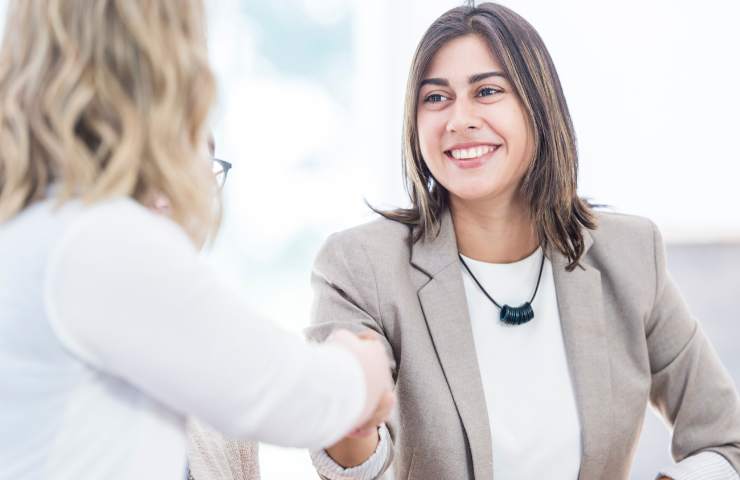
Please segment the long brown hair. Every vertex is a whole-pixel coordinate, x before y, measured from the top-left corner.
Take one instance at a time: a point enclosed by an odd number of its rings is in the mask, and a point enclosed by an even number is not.
[[[388,211],[376,211],[387,218],[414,226],[414,242],[438,235],[440,215],[448,206],[448,192],[434,179],[421,154],[417,125],[418,94],[421,82],[436,52],[449,41],[465,35],[478,35],[487,42],[514,88],[527,114],[534,141],[534,156],[520,188],[528,203],[538,236],[543,245],[551,245],[568,258],[570,271],[577,265],[584,251],[582,228],[596,228],[594,216],[588,203],[577,196],[577,177],[578,161],[574,129],[556,70],[542,39],[529,23],[510,9],[494,3],[482,3],[477,6],[469,5],[453,8],[434,21],[422,38],[414,55],[406,87],[403,136],[404,174],[407,190],[412,204],[411,208]]]
[[[129,196],[146,205],[153,196],[166,196],[173,219],[179,223],[196,243],[200,243],[217,227],[220,210],[206,146],[206,123],[215,94],[215,82],[207,58],[202,0],[15,0],[10,2],[0,56],[0,222],[8,220],[37,200],[50,197],[50,185],[55,185],[54,196],[61,202],[74,198],[93,202],[116,196]]]

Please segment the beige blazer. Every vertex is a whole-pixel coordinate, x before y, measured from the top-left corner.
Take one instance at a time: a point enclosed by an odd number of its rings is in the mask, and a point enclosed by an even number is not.
[[[567,273],[565,257],[549,249],[569,367],[573,379],[582,432],[582,457],[579,479],[627,479],[648,402],[652,403],[673,427],[672,454],[677,461],[701,451],[713,451],[723,456],[740,471],[740,403],[736,389],[666,271],[662,240],[655,226],[647,219],[617,214],[599,214],[597,230],[585,232],[585,252],[581,267]],[[452,220],[447,212],[436,240],[411,244],[409,227],[384,218],[331,236],[319,253],[312,276],[315,300],[308,336],[321,340],[336,328],[373,329],[383,336],[392,359],[398,399],[398,418],[389,425],[394,441],[396,479],[494,479],[490,427],[467,307]]]

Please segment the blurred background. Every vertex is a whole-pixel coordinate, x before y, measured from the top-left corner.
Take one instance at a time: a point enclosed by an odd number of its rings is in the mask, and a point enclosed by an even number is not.
[[[225,190],[226,213],[221,234],[209,254],[209,259],[240,282],[255,309],[292,331],[300,331],[308,322],[311,300],[309,278],[312,259],[328,233],[373,219],[363,200],[382,207],[406,205],[401,175],[400,142],[403,94],[410,58],[425,29],[441,13],[463,2],[459,0],[208,0],[210,51],[221,89],[213,120],[217,156],[235,164]],[[595,1],[585,0],[510,0],[502,2],[529,20],[543,37],[558,69],[579,138],[581,194],[622,212],[650,216],[661,228],[668,246],[670,269],[738,385],[740,381],[740,159],[737,144],[740,127],[740,66],[736,59],[740,36],[740,3],[723,0],[650,0]],[[652,479],[660,466],[671,462],[669,451],[670,432],[649,410],[632,478]],[[316,478],[306,452],[262,445],[260,454],[263,479]]]

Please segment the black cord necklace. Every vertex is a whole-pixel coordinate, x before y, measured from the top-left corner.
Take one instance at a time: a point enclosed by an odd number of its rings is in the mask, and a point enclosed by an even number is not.
[[[518,307],[512,307],[505,304],[502,306],[494,300],[480,283],[464,260],[461,254],[457,253],[462,264],[470,275],[473,280],[484,294],[500,311],[500,320],[506,324],[515,325],[520,325],[526,323],[534,318],[534,312],[531,304],[536,296],[540,283],[544,266],[545,256],[543,252],[537,283],[531,299]]]

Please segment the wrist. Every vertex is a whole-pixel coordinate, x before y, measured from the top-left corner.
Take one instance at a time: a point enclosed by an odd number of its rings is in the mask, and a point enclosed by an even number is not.
[[[361,437],[347,436],[335,444],[325,449],[327,454],[336,463],[344,468],[351,468],[360,465],[369,459],[376,450],[380,441],[378,429],[374,428],[370,434]]]

